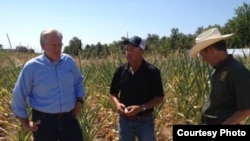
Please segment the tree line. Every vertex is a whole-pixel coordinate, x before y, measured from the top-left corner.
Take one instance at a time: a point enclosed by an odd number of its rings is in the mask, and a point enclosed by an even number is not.
[[[165,36],[161,37],[156,34],[148,34],[146,38],[146,47],[147,53],[154,53],[161,54],[166,56],[167,54],[177,50],[180,51],[186,51],[190,49],[195,43],[195,37],[200,33],[209,28],[213,27],[217,27],[221,32],[221,34],[225,34],[234,33],[234,35],[226,41],[229,48],[243,48],[250,47],[250,5],[244,2],[242,5],[235,9],[235,15],[230,19],[223,25],[210,25],[207,27],[202,26],[198,27],[194,34],[184,34],[177,28],[172,28],[170,36]],[[78,56],[79,54],[84,58],[96,57],[101,58],[106,57],[112,54],[117,54],[118,52],[122,52],[124,47],[122,43],[127,37],[122,36],[121,40],[115,41],[109,44],[103,44],[99,42],[96,44],[88,44],[83,47],[82,42],[78,37],[74,37],[69,41],[69,45],[64,46],[63,52],[70,54],[74,56]],[[3,47],[0,43],[0,50],[3,50]]]
[[[181,51],[185,51],[191,48],[195,43],[195,38],[198,34],[207,29],[213,27],[217,27],[221,32],[221,34],[225,34],[234,33],[234,36],[226,41],[229,48],[243,48],[250,47],[250,4],[244,3],[235,10],[235,16],[228,20],[225,25],[221,26],[216,24],[214,25],[210,25],[207,27],[202,26],[198,27],[194,34],[184,34],[180,32],[178,28],[172,28],[171,33],[169,37],[165,36],[161,37],[156,34],[148,34],[146,38],[146,47],[147,53],[155,53],[165,55],[169,53],[177,50]],[[88,44],[83,47],[81,39],[74,37],[69,41],[69,45],[64,47],[63,52],[76,56],[80,55],[84,58],[97,57],[102,58],[123,51],[123,41],[128,38],[123,36],[120,41],[114,41],[109,44],[102,44],[99,42],[96,44]]]

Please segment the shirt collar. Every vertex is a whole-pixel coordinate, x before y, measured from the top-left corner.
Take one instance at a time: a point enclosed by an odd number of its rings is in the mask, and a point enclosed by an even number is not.
[[[52,62],[46,55],[47,54],[43,53],[42,56],[45,61],[49,64],[53,64],[54,65],[59,63],[60,61],[61,63],[62,58],[62,54],[60,57],[56,62]]]
[[[218,64],[214,67],[215,69],[216,70],[217,70],[224,67],[225,66],[234,60],[233,55],[231,54],[229,54],[227,58],[228,59],[226,59]]]
[[[147,64],[146,63],[146,62],[143,58],[141,66],[138,68],[138,70]],[[129,70],[130,68],[129,62],[128,64],[127,62],[124,68],[125,70]]]

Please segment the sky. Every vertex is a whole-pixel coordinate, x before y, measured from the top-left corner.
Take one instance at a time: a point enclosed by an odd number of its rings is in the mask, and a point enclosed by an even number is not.
[[[39,40],[41,31],[48,28],[54,28],[62,32],[63,36],[63,42],[64,46],[69,45],[69,41],[74,37],[79,38],[82,42],[84,47],[87,44],[96,44],[99,42],[102,44],[107,44],[121,40],[121,37],[131,37],[135,35],[145,38],[150,34],[156,34],[160,37],[164,36],[169,37],[173,28],[178,28],[180,33],[187,34],[194,34],[198,27],[218,24],[222,26],[235,16],[235,10],[245,3],[249,4],[250,0],[2,0],[0,3],[0,44],[2,44],[4,49],[13,48],[20,45],[28,47],[33,49],[37,52],[41,52]]]

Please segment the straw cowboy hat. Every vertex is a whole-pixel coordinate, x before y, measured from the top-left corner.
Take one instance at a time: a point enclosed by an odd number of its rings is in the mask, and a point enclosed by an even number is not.
[[[203,49],[217,42],[227,38],[233,35],[234,34],[230,34],[222,35],[221,34],[217,28],[212,28],[210,29],[209,29],[203,32],[196,37],[195,42],[196,40],[196,45],[194,45],[190,51],[189,55],[192,59],[193,58]]]

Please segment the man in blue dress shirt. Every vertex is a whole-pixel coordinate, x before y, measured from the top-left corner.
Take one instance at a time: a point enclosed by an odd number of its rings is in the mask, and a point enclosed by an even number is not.
[[[82,132],[77,118],[79,115],[82,107],[83,99],[85,95],[83,83],[83,76],[81,72],[78,68],[72,57],[66,54],[61,53],[62,45],[62,34],[57,30],[51,29],[42,31],[40,37],[40,43],[44,53],[28,61],[24,66],[19,76],[13,91],[12,107],[15,117],[19,119],[23,127],[33,132],[34,138],[35,141],[83,141]],[[32,110],[32,119],[29,119],[28,108],[30,106]]]

